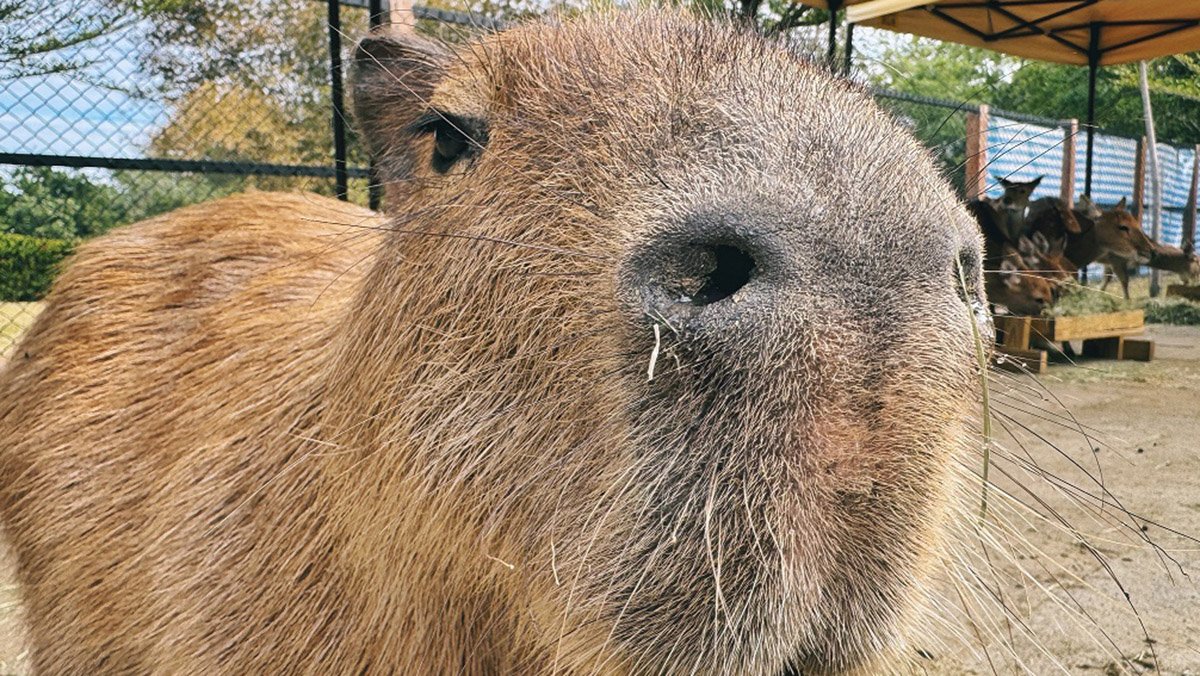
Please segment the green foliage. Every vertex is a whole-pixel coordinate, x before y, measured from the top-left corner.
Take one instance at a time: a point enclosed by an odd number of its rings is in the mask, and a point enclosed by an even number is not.
[[[1156,323],[1182,325],[1200,325],[1200,304],[1183,299],[1169,298],[1167,299],[1153,299],[1147,302],[1144,309],[1146,321],[1150,323]]]
[[[912,37],[894,43],[882,52],[879,61],[887,66],[872,78],[873,84],[888,90],[973,104],[990,102],[1003,84],[1004,57],[998,54],[965,46]],[[965,141],[965,113],[922,104],[883,99],[881,103],[910,125],[914,134],[931,148],[944,173],[961,189],[964,183]]]
[[[1051,316],[1076,316],[1108,313],[1139,308],[1139,300],[1127,301],[1119,294],[1102,291],[1096,286],[1087,286],[1072,284],[1064,290],[1055,304],[1047,313]]]
[[[997,109],[1023,112],[1052,119],[1085,118],[1087,101],[1087,68],[1024,60],[977,48],[913,37],[891,39],[876,59],[878,63],[868,69],[871,83],[883,89],[971,104],[987,103]],[[1200,142],[1200,52],[1157,59],[1150,64],[1151,95],[1160,140],[1186,144]],[[910,123],[916,136],[933,149],[944,170],[961,187],[963,163],[965,159],[965,114],[937,107],[884,100],[883,104]],[[1106,131],[1136,138],[1145,132],[1135,64],[1100,68],[1097,84],[1097,124]]]
[[[998,108],[1054,118],[1085,118],[1087,101],[1087,69],[1082,67],[1028,61],[1014,71],[1009,82],[998,88],[991,102]],[[1161,58],[1151,62],[1149,70],[1150,89],[1158,137],[1162,140],[1189,144],[1200,141],[1200,62],[1196,53]],[[1099,128],[1119,135],[1138,137],[1145,133],[1142,104],[1139,91],[1136,63],[1100,68],[1098,73],[1096,118]]]
[[[55,239],[71,240],[93,236],[104,232],[123,221],[123,216],[113,207],[121,195],[116,188],[91,181],[84,174],[59,171],[44,167],[23,167],[13,171],[10,177],[0,177],[0,232]]]
[[[1119,294],[1101,291],[1095,286],[1075,286],[1064,292],[1049,314],[1053,316],[1074,316],[1100,314],[1137,309],[1144,310],[1146,323],[1154,323],[1184,325],[1200,325],[1200,303],[1178,298],[1157,298],[1135,297],[1131,300],[1125,300]]]
[[[40,299],[48,291],[61,263],[72,251],[74,246],[72,242],[64,240],[38,238],[15,234],[0,233],[0,301],[32,301]]]
[[[128,19],[105,0],[0,0],[0,81],[79,70],[91,63],[81,48],[128,23]]]
[[[130,172],[117,173],[115,178],[121,194],[120,204],[113,206],[121,211],[121,223],[134,223],[185,206],[239,192],[247,187],[247,177],[228,175],[171,174],[158,172]]]

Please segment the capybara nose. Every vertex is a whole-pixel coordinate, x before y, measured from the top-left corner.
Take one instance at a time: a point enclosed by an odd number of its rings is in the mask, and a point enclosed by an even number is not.
[[[649,240],[637,246],[631,258],[629,282],[642,304],[641,310],[652,320],[672,323],[678,329],[700,320],[707,322],[735,318],[739,306],[764,283],[764,264],[773,259],[772,237],[763,233],[767,230],[752,227],[750,219],[722,214],[689,217],[676,226],[654,234]]]

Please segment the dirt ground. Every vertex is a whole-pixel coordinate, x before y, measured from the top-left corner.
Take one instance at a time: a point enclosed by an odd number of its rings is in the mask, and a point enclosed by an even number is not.
[[[1014,616],[1005,630],[990,636],[967,628],[973,640],[940,645],[933,635],[920,652],[927,674],[1092,674],[1099,676],[1145,673],[1200,675],[1200,542],[1171,532],[1200,537],[1200,327],[1152,326],[1147,333],[1157,341],[1157,359],[1151,363],[1094,361],[1054,367],[1036,383],[1023,376],[994,382],[996,408],[1003,420],[996,434],[998,446],[1008,443],[1044,471],[1044,486],[1032,488],[1045,503],[1037,511],[1057,514],[1078,530],[1094,549],[1082,545],[1069,530],[1032,518],[1018,524],[1016,530],[1028,540],[1011,562],[998,562],[997,569],[1031,568],[1031,579],[1009,578],[994,594],[1007,600]],[[0,674],[22,674],[26,669],[21,641],[19,593],[14,583],[12,561],[0,546]],[[1006,479],[998,461],[992,475],[1002,489],[1036,503],[1021,490],[1032,483],[1028,478]],[[1108,494],[1104,505],[1071,499],[1069,485],[1097,493],[1100,473]],[[1004,430],[1021,428],[1022,445],[1005,438]],[[1003,518],[997,495],[992,519]]]
[[[1035,511],[1045,514],[1052,510],[1081,532],[1095,550],[1083,545],[1070,532],[1046,522],[1031,521],[1018,529],[1030,541],[1014,564],[1033,571],[1033,580],[1010,580],[1006,590],[1018,619],[1009,624],[1013,635],[950,646],[924,662],[931,674],[1075,673],[1102,676],[1148,673],[1200,675],[1200,541],[1200,496],[1200,327],[1150,326],[1146,333],[1156,341],[1156,360],[1150,363],[1099,361],[1054,366],[1040,379],[1051,396],[1038,396],[1040,389],[1024,377],[997,384],[997,409],[1012,417],[1004,427],[1015,430],[1026,424],[1031,432],[1019,433],[1028,456],[1057,481],[1099,493],[1100,480],[1110,496],[1102,509],[1096,500],[1077,501],[1027,473],[1016,479],[995,479],[1015,495],[1023,494],[1018,483],[1036,492],[1047,503]],[[995,435],[998,443],[1018,446],[1001,428]],[[1019,639],[1024,632],[1036,640]]]

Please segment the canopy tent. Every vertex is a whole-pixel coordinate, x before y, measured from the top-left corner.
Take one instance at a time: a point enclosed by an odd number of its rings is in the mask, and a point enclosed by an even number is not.
[[[850,28],[857,24],[980,47],[1020,57],[1069,64],[1089,66],[1085,193],[1091,193],[1095,121],[1095,92],[1098,67],[1200,50],[1200,0],[799,0],[804,4],[831,10],[831,25],[839,9],[844,9]],[[831,54],[834,34],[831,26]]]

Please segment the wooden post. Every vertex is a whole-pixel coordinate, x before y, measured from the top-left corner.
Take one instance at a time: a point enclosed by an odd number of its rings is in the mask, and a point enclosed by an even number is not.
[[[966,117],[966,152],[964,194],[967,200],[982,198],[986,192],[986,174],[988,166],[987,149],[987,135],[989,106],[980,104],[978,112],[968,113]]]
[[[1144,199],[1145,172],[1146,166],[1146,148],[1147,144],[1146,137],[1144,136],[1138,140],[1135,161],[1131,210],[1133,216],[1141,220],[1145,206]]]
[[[1198,184],[1200,184],[1200,144],[1193,147],[1194,156],[1192,172],[1187,203],[1185,207],[1182,221],[1181,248],[1189,255],[1194,252],[1195,240],[1195,231],[1197,212],[1197,200]]]
[[[1064,123],[1063,128],[1064,139],[1062,145],[1062,174],[1060,184],[1060,198],[1066,205],[1068,209],[1074,208],[1075,176],[1075,170],[1076,136],[1078,132],[1078,119],[1070,119]]]

